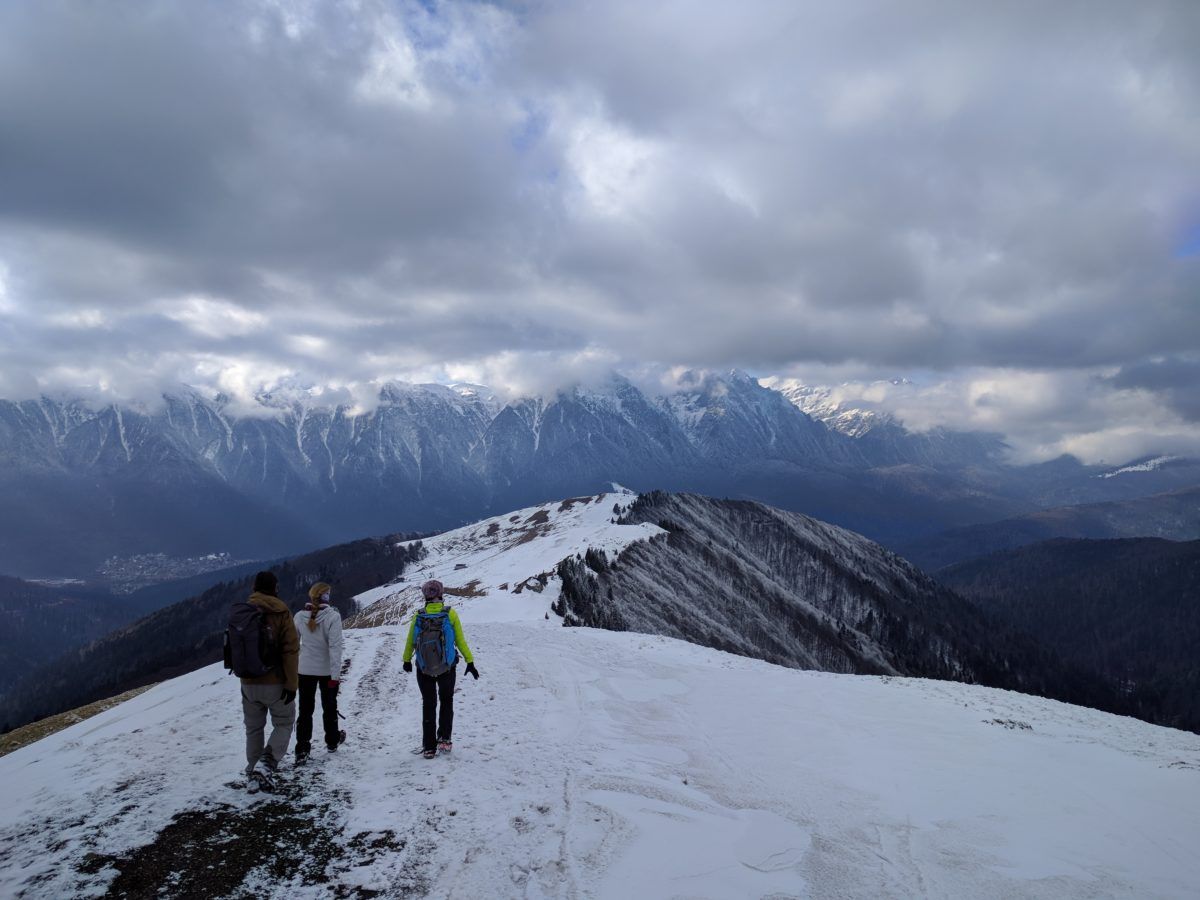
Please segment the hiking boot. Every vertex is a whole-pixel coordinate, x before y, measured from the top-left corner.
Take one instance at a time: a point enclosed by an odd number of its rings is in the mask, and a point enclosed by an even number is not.
[[[327,748],[329,752],[336,752],[338,747],[339,746],[346,741],[347,736],[345,730],[338,730],[336,743],[327,743]]]
[[[305,765],[309,759],[309,751],[297,749],[295,753],[295,759],[294,766],[300,766]]]
[[[431,749],[427,749],[423,751],[423,757],[426,759],[433,759],[436,755],[436,750]]]
[[[264,756],[257,762],[251,773],[251,779],[256,782],[259,789],[266,792],[274,792],[275,786],[274,767],[269,764]]]
[[[447,739],[445,740],[439,740],[437,746],[437,751],[440,753],[450,753],[452,750],[452,742]]]

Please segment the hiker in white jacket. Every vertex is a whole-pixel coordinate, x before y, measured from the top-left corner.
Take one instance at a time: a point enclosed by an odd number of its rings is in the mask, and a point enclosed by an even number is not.
[[[339,611],[329,604],[331,585],[319,581],[311,587],[309,593],[310,600],[294,619],[297,632],[300,636],[298,710],[295,753],[297,766],[305,763],[310,753],[316,692],[320,692],[325,743],[329,751],[333,753],[346,738],[346,732],[338,727],[337,699],[343,652],[342,620]]]

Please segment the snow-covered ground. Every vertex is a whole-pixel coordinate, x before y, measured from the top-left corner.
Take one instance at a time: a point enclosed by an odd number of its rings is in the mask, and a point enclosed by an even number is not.
[[[211,845],[248,840],[263,865],[238,872],[237,890],[259,897],[325,897],[335,889],[452,897],[1196,897],[1200,878],[1200,737],[997,690],[928,681],[831,675],[785,669],[664,638],[561,627],[546,621],[490,623],[464,618],[482,679],[463,679],[456,698],[455,752],[429,762],[409,752],[419,741],[419,693],[401,669],[402,626],[348,632],[351,666],[342,691],[350,740],[336,756],[318,752],[310,769],[288,773],[287,803],[318,823],[315,835],[288,849],[290,824],[264,795],[249,796],[234,786],[243,750],[237,684],[216,665],[165,683],[112,710],[0,760],[0,896],[50,897],[101,895],[120,867],[127,886],[142,872],[177,872],[179,888],[207,884]],[[227,822],[224,829],[167,828],[179,812]],[[315,845],[331,858],[305,863]],[[266,865],[282,851],[284,867]]]
[[[482,677],[458,682],[453,754],[427,761],[409,751],[419,744],[420,698],[413,677],[401,671],[404,624],[349,630],[341,703],[350,739],[336,755],[318,749],[309,768],[285,771],[280,795],[249,795],[240,787],[243,739],[237,682],[214,665],[174,680],[0,760],[0,896],[338,897],[375,896],[604,898],[879,897],[1195,898],[1200,891],[1200,737],[1051,701],[991,689],[925,680],[835,675],[782,668],[665,638],[563,627],[544,616],[556,584],[513,594],[512,583],[548,570],[555,552],[575,552],[586,534],[614,549],[645,534],[611,520],[614,498],[558,509],[522,512],[512,526],[540,524],[537,536],[512,543],[505,558],[488,522],[431,541],[424,571],[409,573],[408,586],[432,575],[461,587],[478,579],[472,596],[455,599]],[[398,584],[366,600],[391,602]]]

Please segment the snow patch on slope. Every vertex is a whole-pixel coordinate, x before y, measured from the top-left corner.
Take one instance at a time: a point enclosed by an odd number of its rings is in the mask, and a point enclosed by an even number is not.
[[[1166,464],[1182,458],[1175,456],[1159,456],[1142,462],[1125,466],[1109,472],[1103,473],[1099,477],[1106,479],[1129,473],[1154,471]]]

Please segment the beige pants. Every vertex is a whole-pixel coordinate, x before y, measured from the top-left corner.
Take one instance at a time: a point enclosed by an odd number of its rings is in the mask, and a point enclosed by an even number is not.
[[[251,772],[261,757],[269,754],[268,764],[273,768],[286,756],[296,715],[296,703],[283,703],[283,684],[243,684],[241,688],[246,740],[247,775]],[[268,712],[271,718],[272,730],[264,753],[264,733]]]

